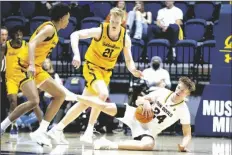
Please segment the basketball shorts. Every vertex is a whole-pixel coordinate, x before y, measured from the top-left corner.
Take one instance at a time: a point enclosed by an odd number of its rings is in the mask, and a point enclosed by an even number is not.
[[[36,73],[34,77],[33,78],[28,76],[27,73],[28,64],[25,62],[19,59],[18,58],[18,62],[14,64],[14,72],[12,77],[10,81],[14,82],[14,84],[16,84],[21,90],[22,85],[29,81],[34,80],[38,88],[42,84],[48,79],[51,77],[47,72],[43,70],[41,66],[37,66],[35,67]]]
[[[145,136],[146,136],[150,137],[154,139],[156,138],[156,135],[152,134],[152,132],[148,126],[147,124],[143,124],[136,120],[135,116],[134,116],[136,109],[135,107],[129,106],[127,103],[125,106],[126,109],[123,117],[118,115],[117,113],[116,118],[125,124],[131,129],[132,137],[136,140],[140,140]],[[118,110],[120,109],[117,105]]]
[[[12,76],[11,78],[6,78],[6,85],[7,91],[7,95],[14,94],[18,94],[19,89],[19,85],[14,81],[14,77],[12,80]]]
[[[92,93],[97,94],[97,92],[93,89],[92,85],[95,81],[99,80],[103,80],[107,86],[109,85],[111,74],[112,76],[112,69],[106,69],[91,63],[92,62],[85,61],[83,68],[83,75],[85,79],[86,83],[85,85],[88,90]]]

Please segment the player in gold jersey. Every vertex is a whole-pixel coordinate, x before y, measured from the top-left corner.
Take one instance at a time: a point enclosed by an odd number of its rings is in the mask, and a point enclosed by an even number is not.
[[[30,134],[31,139],[39,144],[44,145],[51,146],[51,142],[46,133],[47,128],[59,109],[65,98],[65,93],[58,85],[50,76],[47,72],[42,69],[42,65],[44,61],[51,51],[56,45],[58,41],[58,31],[65,28],[68,24],[70,15],[70,8],[66,5],[61,3],[54,6],[51,10],[51,21],[46,22],[40,25],[35,31],[31,37],[28,46],[28,51],[22,51],[18,56],[18,60],[15,64],[14,76],[18,78],[14,80],[19,86],[25,96],[27,97],[28,101],[16,107],[14,111],[1,123],[1,134],[12,122],[23,114],[35,108],[39,103],[39,98],[38,94],[37,87],[47,92],[53,96],[53,100],[49,105],[46,112],[43,120],[41,121],[40,126],[36,131]]]
[[[111,74],[120,53],[123,49],[127,68],[135,77],[142,77],[141,71],[137,70],[133,61],[131,53],[131,42],[130,37],[126,34],[126,30],[121,25],[124,14],[124,11],[118,8],[114,8],[110,10],[110,14],[111,12],[110,23],[103,23],[100,27],[96,28],[87,29],[74,32],[71,36],[71,41],[72,49],[74,53],[73,63],[74,67],[78,68],[81,62],[80,57],[78,46],[79,39],[93,38],[85,56],[85,63],[83,67],[83,74],[85,79],[87,83],[83,93],[84,97],[85,96],[91,97],[97,100],[100,99],[104,101],[106,100],[109,94],[107,87],[110,81]],[[62,131],[68,124],[78,117],[83,110],[87,109],[90,105],[87,103],[79,102],[73,106],[59,124],[55,127],[51,129],[48,133],[51,137],[60,143],[64,140],[64,135],[63,137]],[[92,108],[89,123],[86,131],[80,139],[82,142],[92,143],[93,128],[94,124],[98,117],[101,111],[94,108]]]
[[[19,83],[16,83],[14,79],[18,78],[14,76],[11,75],[14,75],[14,65],[11,65],[18,61],[17,56],[20,53],[24,51],[28,52],[28,46],[26,41],[24,40],[23,39],[23,27],[19,26],[14,26],[10,31],[10,35],[12,39],[7,41],[6,43],[6,47],[4,52],[6,57],[6,78],[7,96],[10,103],[10,108],[9,113],[10,113],[16,108],[17,104],[17,96],[19,89]],[[43,120],[42,119],[42,115],[39,106],[36,106],[38,107],[34,109],[34,111],[39,121]],[[16,135],[18,131],[18,130],[16,125],[14,121],[12,124],[10,133],[13,135]]]

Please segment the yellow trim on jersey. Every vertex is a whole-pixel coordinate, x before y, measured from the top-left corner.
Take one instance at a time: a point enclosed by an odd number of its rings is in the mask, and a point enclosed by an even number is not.
[[[164,105],[165,103],[166,105],[166,103],[168,99],[171,95],[171,94],[175,93],[171,91],[169,95],[166,97]],[[184,102],[184,100],[180,102],[173,105],[169,105],[172,107],[176,106]]]
[[[35,54],[35,65],[39,67],[41,67],[44,61],[50,54],[57,44],[59,39],[57,31],[55,25],[50,21],[46,22],[45,22],[38,27],[32,35],[30,39],[30,41],[34,38],[43,27],[47,25],[51,25],[53,26],[55,31],[53,36],[45,39],[45,40],[36,46],[34,56]],[[22,62],[26,63],[27,65],[29,57],[28,50],[27,52],[23,52],[18,56]]]

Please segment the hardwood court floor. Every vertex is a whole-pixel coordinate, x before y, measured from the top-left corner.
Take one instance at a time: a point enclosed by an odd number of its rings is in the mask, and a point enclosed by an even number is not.
[[[231,155],[231,139],[227,138],[211,138],[197,137],[193,137],[192,141],[189,147],[190,152],[186,153],[181,153],[177,152],[177,144],[180,143],[182,136],[159,136],[156,141],[156,148],[152,151],[134,151],[100,150],[93,150],[91,145],[86,144],[82,144],[79,140],[80,134],[69,133],[65,135],[69,142],[70,142],[69,146],[61,145],[54,145],[53,148],[42,147],[36,143],[32,142],[29,136],[29,133],[20,133],[18,139],[10,139],[8,133],[5,133],[1,138],[1,154],[18,154],[26,155],[41,154],[62,155],[66,154],[83,155]],[[117,141],[121,141],[130,138],[129,136],[126,136],[121,133],[111,135],[107,135],[106,138],[112,140]]]

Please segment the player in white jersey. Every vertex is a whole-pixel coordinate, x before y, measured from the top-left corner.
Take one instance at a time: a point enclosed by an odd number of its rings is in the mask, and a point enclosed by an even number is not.
[[[94,146],[95,149],[110,149],[133,150],[153,150],[155,143],[155,139],[158,134],[163,130],[175,123],[179,119],[182,125],[183,133],[184,137],[181,144],[178,144],[179,151],[185,152],[186,148],[189,143],[191,139],[190,114],[186,103],[185,102],[186,97],[193,91],[195,90],[195,84],[187,77],[180,78],[177,86],[175,92],[169,90],[164,88],[160,88],[160,89],[149,94],[143,97],[139,97],[136,102],[136,106],[143,105],[143,114],[146,116],[152,115],[152,111],[154,112],[154,116],[152,121],[148,123],[144,124],[140,123],[134,116],[136,109],[137,108],[126,105],[125,113],[123,117],[118,119],[129,126],[132,132],[132,136],[134,140],[130,140],[121,142],[112,142],[104,138],[95,141]]]
[[[186,148],[189,143],[191,138],[190,114],[187,106],[185,102],[186,97],[190,95],[191,92],[195,90],[195,84],[187,77],[180,78],[177,86],[175,92],[173,92],[167,89],[161,88],[143,97],[139,97],[136,101],[136,105],[143,105],[143,113],[146,117],[150,117],[152,115],[152,111],[154,112],[154,116],[152,121],[148,123],[143,124],[136,120],[134,116],[136,108],[125,104],[126,105],[121,106],[114,103],[107,103],[103,101],[98,98],[91,98],[79,95],[77,95],[78,100],[86,104],[87,105],[98,109],[105,113],[116,117],[131,128],[133,140],[131,140],[120,142],[112,142],[104,138],[99,139],[94,142],[94,149],[110,149],[133,150],[153,150],[155,143],[155,139],[158,134],[163,130],[175,123],[179,119],[182,125],[183,133],[184,137],[181,144],[178,145],[179,151],[185,152]],[[58,142],[62,137],[57,136],[56,139]]]

